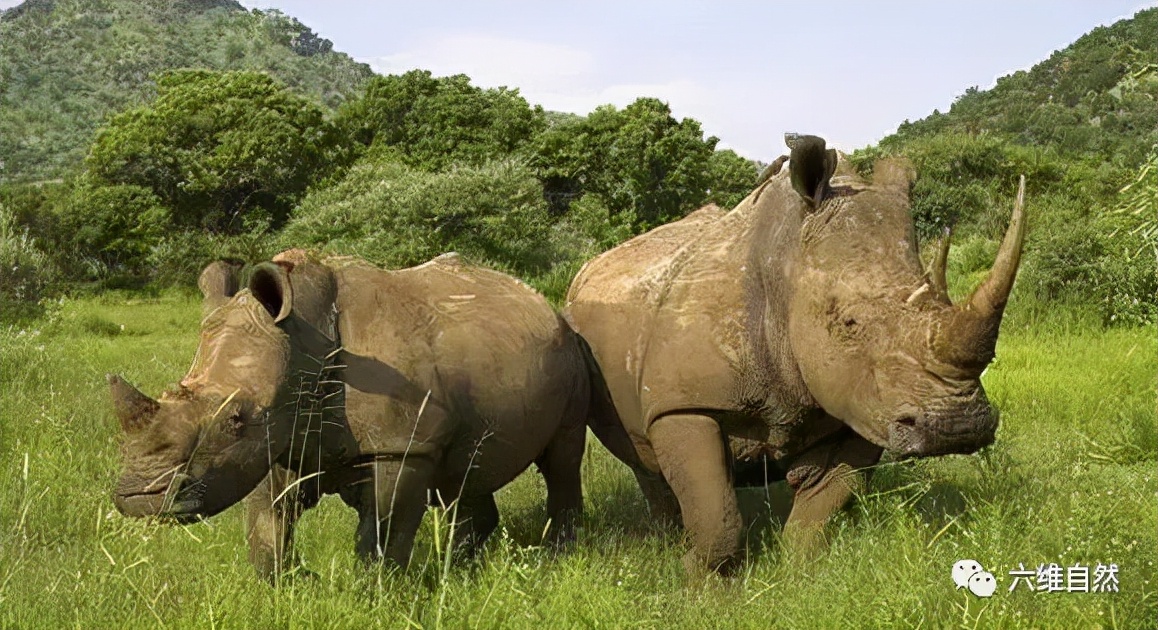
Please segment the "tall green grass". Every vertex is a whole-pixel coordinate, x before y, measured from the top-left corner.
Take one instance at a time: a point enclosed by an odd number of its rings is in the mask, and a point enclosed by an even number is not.
[[[545,487],[537,474],[526,474],[498,495],[503,524],[479,559],[445,568],[442,559],[445,515],[429,512],[409,571],[364,570],[352,553],[356,514],[331,497],[302,519],[297,547],[315,578],[301,577],[274,589],[257,580],[246,559],[240,508],[193,526],[166,526],[122,518],[109,499],[118,470],[118,429],[108,401],[104,373],[116,370],[153,395],[185,373],[194,350],[199,307],[193,298],[169,294],[155,299],[97,298],[55,304],[41,320],[0,331],[0,628],[99,627],[469,627],[697,627],[871,628],[876,627],[1146,628],[1158,624],[1158,428],[1154,425],[1158,344],[1151,329],[1097,329],[1065,317],[1032,326],[1029,316],[1012,312],[984,383],[1003,416],[996,444],[978,455],[880,464],[865,496],[832,524],[830,550],[803,566],[782,560],[777,535],[790,500],[782,484],[740,493],[749,528],[749,560],[738,578],[686,585],[679,559],[686,547],[680,531],[653,527],[630,473],[594,442],[583,465],[587,515],[576,545],[558,552],[543,543]],[[1052,562],[1119,565],[1119,593],[1009,593],[1010,569]],[[999,578],[998,592],[988,600],[954,589],[949,570],[961,558],[976,559]]]

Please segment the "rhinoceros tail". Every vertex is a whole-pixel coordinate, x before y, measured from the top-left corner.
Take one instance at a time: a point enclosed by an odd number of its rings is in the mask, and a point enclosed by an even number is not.
[[[574,333],[582,352],[589,376],[590,386],[590,401],[588,409],[587,424],[597,438],[614,456],[636,470],[642,466],[637,453],[624,427],[612,400],[607,384],[590,346],[580,334]]]

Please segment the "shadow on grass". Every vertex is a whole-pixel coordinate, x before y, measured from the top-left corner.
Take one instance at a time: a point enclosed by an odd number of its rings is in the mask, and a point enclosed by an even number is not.
[[[852,518],[857,527],[867,527],[894,510],[912,510],[924,521],[937,528],[967,513],[970,501],[968,489],[958,482],[930,479],[930,473],[920,465],[898,464],[889,463],[878,468],[871,479],[868,492],[858,497],[843,513]],[[739,507],[745,523],[745,536],[748,558],[752,560],[762,556],[779,554],[780,536],[793,504],[793,492],[786,482],[778,481],[762,487],[756,486],[737,488]],[[858,502],[860,509],[852,509]]]
[[[932,526],[939,527],[966,514],[971,500],[968,481],[960,478],[961,474],[971,475],[977,472],[967,470],[976,464],[971,463],[950,476],[959,477],[953,480],[941,478],[930,469],[931,463],[926,461],[916,462],[884,462],[875,469],[868,485],[868,491],[857,498],[863,509],[855,511],[871,519],[883,516],[889,510],[913,510],[923,521]]]
[[[749,487],[737,488],[738,505],[745,525],[745,542],[749,559],[754,560],[778,547],[774,543],[782,530],[792,507],[793,492],[786,482],[780,481],[761,487]]]

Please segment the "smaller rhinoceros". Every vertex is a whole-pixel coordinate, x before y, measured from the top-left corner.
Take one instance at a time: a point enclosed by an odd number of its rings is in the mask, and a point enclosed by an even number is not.
[[[247,497],[250,559],[264,577],[273,578],[290,564],[293,520],[325,493],[337,493],[359,513],[356,548],[363,559],[385,557],[405,566],[428,501],[456,502],[457,544],[473,550],[494,530],[499,517],[492,494],[535,462],[546,480],[548,513],[557,537],[568,538],[582,503],[579,469],[584,447],[590,383],[578,340],[540,294],[513,278],[445,255],[415,268],[387,272],[353,259],[314,260],[297,249],[254,267],[244,288],[238,291],[237,266],[218,262],[206,268],[200,279],[206,310],[194,363],[178,387],[154,401],[114,375],[109,377],[116,413],[126,434],[123,449],[124,471],[115,492],[116,507],[127,516],[163,516],[182,523],[215,514]]]

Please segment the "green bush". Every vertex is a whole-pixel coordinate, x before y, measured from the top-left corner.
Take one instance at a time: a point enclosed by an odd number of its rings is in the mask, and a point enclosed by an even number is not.
[[[612,215],[598,197],[588,194],[570,203],[570,212],[553,226],[550,241],[553,247],[554,259],[549,270],[529,276],[526,280],[557,306],[562,306],[571,282],[585,262],[605,251],[633,237],[634,214],[629,211]]]
[[[478,167],[456,167],[440,174],[420,171],[377,154],[368,156],[353,166],[344,180],[329,188],[311,193],[297,209],[279,238],[281,246],[314,248],[332,252],[357,255],[386,267],[404,267],[418,264],[445,252],[455,251],[480,262],[487,262],[525,276],[547,270],[555,258],[550,223],[541,187],[532,170],[518,161],[490,162]]]
[[[1149,215],[1121,210],[1130,207],[1125,198],[1117,208],[1089,207],[1059,195],[1048,195],[1034,206],[1027,255],[1021,273],[1020,286],[1030,289],[1039,300],[1095,303],[1105,323],[1145,324],[1158,320],[1158,279],[1155,274],[1155,239],[1145,230]],[[1152,182],[1148,191],[1141,180],[1137,189],[1132,188],[1141,199],[1155,194]]]
[[[108,272],[140,276],[147,271],[147,259],[151,248],[166,231],[170,222],[169,213],[151,189],[132,185],[101,185],[82,177],[57,209],[58,221],[64,231],[60,239],[68,248],[66,257],[70,269],[94,268],[93,264],[84,265],[82,261],[96,262],[95,266]]]
[[[515,88],[485,89],[471,85],[468,76],[433,77],[427,70],[413,70],[401,75],[376,76],[368,82],[363,96],[344,105],[340,110],[337,122],[345,136],[368,146],[378,144],[396,148],[401,161],[409,166],[426,171],[442,171],[458,164],[478,166],[488,161],[512,157],[544,125],[542,107],[531,107]]]
[[[1152,323],[1158,320],[1158,276],[1155,272],[1155,264],[1158,259],[1158,146],[1140,168],[1133,181],[1119,191],[1117,204],[1101,217],[1101,223],[1108,231],[1105,248],[1107,255],[1101,269],[1105,289],[1103,297],[1104,311],[1108,320],[1132,323]]]
[[[216,235],[202,231],[189,230],[173,232],[162,237],[150,248],[147,260],[149,271],[148,277],[154,286],[194,286],[202,269],[212,261],[223,259],[236,259],[248,262],[267,260],[280,251],[276,235],[268,232],[267,225],[260,223],[251,226],[248,232],[235,235]]]
[[[1032,252],[1022,264],[1020,286],[1022,290],[1029,288],[1040,300],[1056,300],[1097,293],[1101,275],[1099,269],[1106,254],[1105,245],[1105,236],[1092,222],[1068,221],[1068,227],[1046,225],[1032,231],[1027,246]]]
[[[973,233],[981,225],[1000,223],[1008,218],[1009,208],[1004,209],[1004,215],[996,221],[990,215],[994,214],[996,195],[1012,196],[1013,187],[998,191],[1001,182],[1010,178],[1010,168],[1006,154],[1006,146],[999,138],[987,135],[945,134],[915,140],[902,151],[912,162],[919,175],[911,192],[912,213],[918,236],[923,239],[934,237],[951,225],[959,233]],[[861,162],[868,157],[879,157],[879,152],[864,152]]]
[[[571,204],[569,215],[560,223],[561,230],[579,240],[572,251],[575,257],[589,258],[612,248],[634,236],[633,226],[636,222],[633,212],[611,213],[598,196],[588,194],[581,197]]]
[[[701,206],[709,196],[709,190],[725,191],[720,198],[724,203],[733,198],[744,169],[738,156],[716,156],[714,149],[719,139],[711,136],[705,138],[699,122],[689,118],[677,120],[666,103],[654,98],[640,98],[621,110],[611,105],[600,106],[584,118],[562,120],[535,137],[533,163],[552,198],[561,197],[569,201],[581,194],[594,195],[614,214],[630,211],[634,216],[636,231],[642,231],[681,217]],[[751,180],[743,194],[749,193],[756,175],[752,164]]]
[[[740,156],[731,150],[717,150],[708,158],[709,184],[708,196],[703,203],[714,203],[727,210],[732,208],[745,198],[754,188],[760,171],[754,162]]]
[[[5,311],[6,316],[9,309],[18,310],[24,305],[33,304],[39,300],[44,289],[56,278],[57,270],[50,258],[30,235],[28,229],[18,225],[15,216],[4,204],[0,204],[0,310]]]

